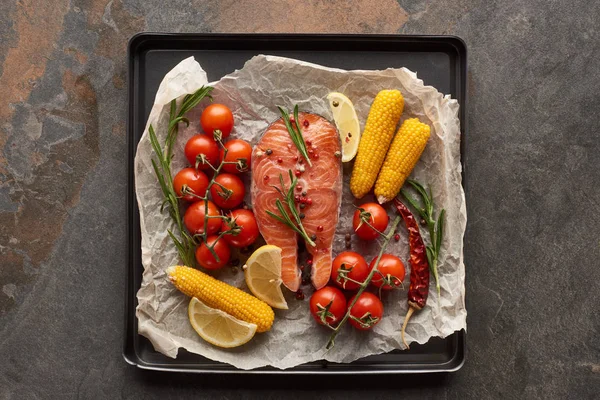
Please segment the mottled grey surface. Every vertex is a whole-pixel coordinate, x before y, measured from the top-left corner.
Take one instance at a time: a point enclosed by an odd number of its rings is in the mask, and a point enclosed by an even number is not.
[[[600,2],[591,1],[395,1],[363,2],[354,9],[344,1],[269,2],[264,0],[233,2],[174,1],[169,7],[159,0],[85,0],[23,1],[0,1],[0,365],[0,399],[69,398],[290,398],[419,398],[442,399],[486,398],[595,399],[600,398],[600,139],[599,129],[600,88]],[[183,32],[260,31],[453,34],[461,36],[469,47],[469,222],[466,242],[468,323],[469,327],[467,361],[463,369],[452,375],[393,378],[362,378],[332,380],[235,378],[235,382],[248,390],[231,390],[233,379],[146,373],[125,364],[121,357],[126,257],[126,41],[131,35],[142,30]],[[293,24],[284,22],[286,14],[292,15]]]

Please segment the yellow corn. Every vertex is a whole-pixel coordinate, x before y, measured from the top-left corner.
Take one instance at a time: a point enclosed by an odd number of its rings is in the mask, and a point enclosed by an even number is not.
[[[382,204],[391,200],[397,195],[419,159],[425,147],[430,136],[430,128],[427,124],[422,123],[416,118],[406,119],[401,126],[392,143],[376,183],[374,193],[379,203]]]
[[[356,198],[361,198],[371,190],[381,167],[403,110],[404,102],[402,94],[397,90],[382,90],[377,95],[372,104],[359,145],[349,187]]]
[[[274,321],[274,313],[271,307],[264,302],[249,294],[235,287],[214,278],[198,270],[184,266],[172,266],[167,269],[167,273],[170,280],[178,290],[191,297],[195,297],[204,303],[209,307],[219,309],[241,320],[257,325],[257,332],[264,332],[270,329]]]

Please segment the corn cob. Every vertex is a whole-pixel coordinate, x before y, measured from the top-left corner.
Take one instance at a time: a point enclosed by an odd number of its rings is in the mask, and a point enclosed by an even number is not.
[[[211,308],[215,308],[223,311],[241,320],[257,325],[257,332],[264,332],[270,329],[274,320],[274,313],[271,307],[264,302],[249,294],[235,287],[214,278],[198,270],[184,266],[172,266],[167,269],[167,275],[176,288],[188,296],[197,298]]]
[[[403,122],[391,145],[376,183],[374,193],[380,205],[395,198],[418,161],[425,147],[430,136],[430,128],[427,124],[422,123],[416,118],[411,118]]]
[[[397,90],[382,90],[377,95],[372,104],[359,145],[349,187],[356,198],[361,198],[371,190],[381,167],[403,110],[404,102],[402,94]]]

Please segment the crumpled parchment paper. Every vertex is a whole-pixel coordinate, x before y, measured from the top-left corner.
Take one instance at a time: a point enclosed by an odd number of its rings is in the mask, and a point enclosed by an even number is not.
[[[437,295],[432,279],[427,307],[412,317],[406,332],[407,341],[424,343],[434,336],[446,337],[455,331],[466,328],[466,320],[463,253],[463,239],[466,223],[465,199],[461,184],[460,137],[457,101],[424,84],[415,73],[404,68],[379,71],[345,71],[280,57],[259,55],[247,61],[244,67],[212,83],[214,101],[228,105],[234,113],[235,125],[232,137],[241,138],[255,144],[268,125],[279,117],[277,104],[291,110],[296,103],[301,110],[313,112],[333,120],[325,95],[334,90],[345,94],[353,101],[363,129],[372,100],[381,89],[398,88],[406,99],[402,120],[416,116],[432,127],[432,133],[428,145],[412,176],[432,188],[436,209],[446,208],[446,223],[439,265],[441,297]],[[137,295],[138,331],[152,342],[156,350],[170,357],[176,357],[180,347],[214,360],[231,364],[237,368],[250,369],[268,365],[283,369],[319,359],[345,363],[370,355],[382,353],[403,347],[400,336],[400,329],[407,310],[407,291],[409,279],[407,234],[402,221],[399,226],[400,242],[391,241],[387,252],[398,255],[408,266],[404,289],[384,294],[384,319],[370,332],[358,332],[347,325],[337,337],[335,347],[328,352],[324,349],[331,331],[314,323],[308,309],[308,299],[313,290],[305,286],[306,300],[299,301],[285,289],[289,310],[276,310],[276,319],[271,331],[256,335],[247,345],[234,349],[221,349],[204,342],[191,327],[187,315],[188,298],[172,287],[165,273],[167,267],[180,263],[176,249],[165,231],[174,227],[167,212],[161,213],[160,207],[163,197],[151,165],[153,154],[147,132],[149,124],[153,125],[162,144],[167,130],[169,102],[174,98],[180,98],[208,83],[206,74],[195,60],[191,57],[184,60],[166,75],[160,86],[135,158],[135,184],[140,213],[142,241],[143,283]],[[344,235],[350,232],[353,207],[374,198],[353,199],[348,186],[352,165],[347,163],[344,167],[344,181],[342,207],[334,244],[334,255],[345,250]],[[190,127],[180,129],[172,167],[174,173],[187,164],[182,149],[189,137],[200,131],[199,114],[209,100],[204,100],[197,108],[189,113]],[[368,263],[378,253],[378,243],[360,243],[354,236],[351,248],[364,255]],[[247,290],[241,272],[235,274],[227,267],[213,274],[220,279]],[[389,216],[397,213],[388,205]]]

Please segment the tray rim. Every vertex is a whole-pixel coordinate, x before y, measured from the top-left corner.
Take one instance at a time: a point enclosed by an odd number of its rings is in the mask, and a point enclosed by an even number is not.
[[[150,365],[138,357],[134,336],[140,335],[131,329],[130,324],[137,318],[134,305],[131,301],[131,291],[135,297],[133,285],[134,266],[132,262],[133,254],[133,232],[132,213],[136,212],[137,200],[135,196],[134,165],[135,149],[137,145],[133,131],[133,117],[137,106],[134,102],[134,89],[136,84],[133,76],[135,55],[139,51],[139,47],[149,40],[190,39],[232,39],[319,41],[327,40],[344,41],[370,41],[417,42],[430,44],[441,43],[453,46],[460,58],[462,83],[456,89],[463,99],[460,103],[459,118],[461,125],[461,141],[460,145],[463,189],[466,196],[467,124],[467,100],[468,82],[467,45],[461,37],[454,35],[414,35],[392,34],[356,34],[276,33],[179,33],[151,31],[134,34],[127,43],[127,113],[126,117],[128,152],[127,216],[128,234],[128,259],[129,263],[126,273],[125,302],[124,301],[125,326],[122,356],[125,362],[142,370],[147,370],[167,372],[218,374],[250,374],[273,375],[289,374],[300,375],[347,375],[362,374],[379,375],[433,373],[444,373],[455,372],[462,368],[465,362],[466,344],[466,330],[457,331],[447,337],[457,336],[457,351],[451,359],[443,363],[430,365],[442,368],[428,369],[424,363],[422,368],[406,369],[384,369],[366,370],[357,365],[355,370],[345,370],[337,368],[351,367],[352,363],[335,363],[325,364],[319,369],[303,369],[304,365],[282,370],[274,368],[264,369],[242,370],[221,362],[226,369],[167,367],[159,365]],[[335,370],[329,369],[327,365],[334,366]],[[308,364],[314,367],[318,362]]]

